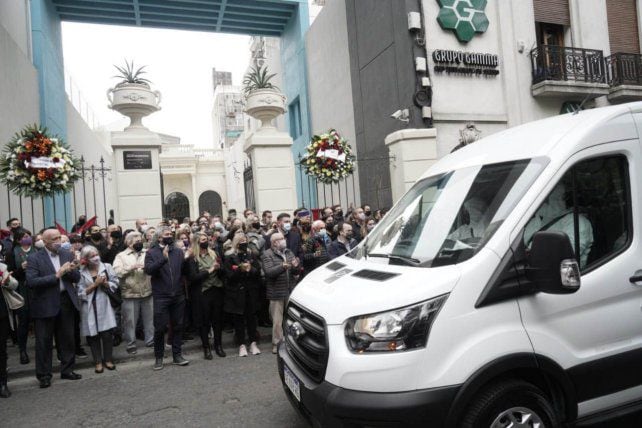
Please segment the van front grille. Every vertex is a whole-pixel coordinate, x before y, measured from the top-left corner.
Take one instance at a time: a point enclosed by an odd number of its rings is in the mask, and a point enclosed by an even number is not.
[[[324,320],[319,316],[309,311],[293,302],[289,302],[287,309],[284,326],[284,334],[287,352],[290,356],[305,373],[316,382],[320,382],[324,379],[328,358],[328,347],[326,327]]]

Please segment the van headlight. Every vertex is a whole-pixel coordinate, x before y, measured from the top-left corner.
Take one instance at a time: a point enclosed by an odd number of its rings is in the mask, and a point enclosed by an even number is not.
[[[431,326],[439,311],[449,295],[446,294],[417,304],[389,311],[355,317],[348,320],[345,331],[348,346],[355,352],[359,353],[368,352],[380,352],[403,351],[425,347]]]

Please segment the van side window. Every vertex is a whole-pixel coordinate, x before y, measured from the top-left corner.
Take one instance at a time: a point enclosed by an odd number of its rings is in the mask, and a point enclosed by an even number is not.
[[[621,155],[615,155],[587,160],[574,165],[563,177],[527,224],[524,233],[524,242],[529,248],[534,234],[539,231],[561,231],[569,236],[582,272],[626,248],[632,235],[631,224],[631,207],[629,187],[628,164],[626,157]]]

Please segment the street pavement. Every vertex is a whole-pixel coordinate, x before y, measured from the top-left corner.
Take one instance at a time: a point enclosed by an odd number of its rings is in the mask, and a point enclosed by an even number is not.
[[[165,358],[165,368],[159,372],[152,371],[153,357],[150,349],[139,349],[139,355],[125,357],[123,344],[117,348],[117,371],[95,374],[89,357],[81,363],[77,372],[84,376],[80,381],[61,380],[55,364],[53,383],[49,389],[39,389],[33,373],[33,352],[31,352],[32,363],[27,366],[16,366],[17,350],[10,347],[10,364],[9,385],[13,395],[8,399],[0,399],[0,426],[23,427],[43,426],[52,427],[80,426],[85,427],[159,426],[178,427],[283,427],[302,428],[308,426],[287,401],[278,376],[276,358],[271,352],[268,336],[260,346],[263,353],[256,356],[238,357],[236,349],[232,347],[230,334],[225,336],[227,358],[214,357],[212,361],[204,360],[198,339],[186,343],[184,355],[191,363],[185,367],[171,366],[171,358]]]

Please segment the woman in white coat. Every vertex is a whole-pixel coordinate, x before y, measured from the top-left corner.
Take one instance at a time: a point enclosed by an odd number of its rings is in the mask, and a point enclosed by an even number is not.
[[[113,340],[112,335],[112,329],[116,327],[116,321],[114,311],[110,303],[109,297],[105,290],[109,289],[113,292],[117,290],[119,282],[116,274],[111,265],[102,263],[97,249],[92,246],[86,246],[81,250],[80,259],[82,266],[81,273],[81,278],[78,284],[78,295],[81,302],[81,322],[80,331],[81,335],[86,336],[89,343],[94,361],[96,373],[102,373],[105,366],[109,371],[115,369],[112,359]]]

